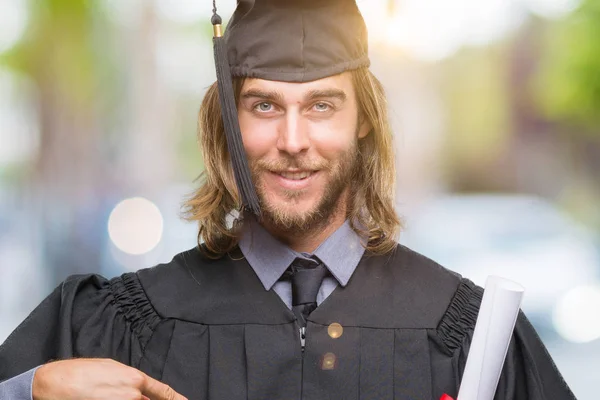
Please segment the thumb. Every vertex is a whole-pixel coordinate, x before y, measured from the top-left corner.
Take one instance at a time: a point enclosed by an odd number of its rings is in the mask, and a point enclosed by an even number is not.
[[[178,393],[169,386],[158,381],[146,375],[141,389],[143,395],[147,396],[152,400],[187,400],[186,398]]]

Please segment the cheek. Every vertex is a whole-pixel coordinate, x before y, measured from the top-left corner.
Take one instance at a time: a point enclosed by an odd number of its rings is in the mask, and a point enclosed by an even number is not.
[[[330,137],[323,137],[318,139],[313,142],[313,145],[321,157],[331,160],[337,159],[342,154],[350,147],[350,143],[343,139],[338,136],[332,136]]]
[[[355,124],[349,124],[344,121],[334,121],[325,128],[324,126],[317,126],[312,131],[311,140],[312,144],[323,157],[331,159],[336,158],[342,153],[346,152],[350,148],[351,148],[356,139],[356,129]]]
[[[269,121],[257,119],[247,115],[247,113],[240,113],[239,117],[240,129],[242,134],[243,144],[248,156],[251,158],[257,158],[262,156],[272,150],[275,146],[277,135],[277,127]]]

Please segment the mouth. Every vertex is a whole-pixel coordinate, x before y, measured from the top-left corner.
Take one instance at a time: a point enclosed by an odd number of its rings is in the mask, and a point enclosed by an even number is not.
[[[311,183],[318,174],[319,171],[299,171],[291,171],[287,170],[285,171],[270,171],[270,174],[274,181],[277,185],[288,190],[299,190],[308,189]]]
[[[272,172],[286,179],[291,180],[298,181],[306,179],[316,172],[317,171],[280,171],[278,172],[274,171]]]

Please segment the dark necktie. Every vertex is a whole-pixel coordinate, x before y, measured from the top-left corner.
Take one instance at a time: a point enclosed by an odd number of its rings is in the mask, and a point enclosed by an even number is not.
[[[302,327],[306,327],[306,319],[311,312],[317,308],[316,297],[322,282],[328,272],[325,266],[317,261],[296,258],[291,266],[292,300],[292,309]]]

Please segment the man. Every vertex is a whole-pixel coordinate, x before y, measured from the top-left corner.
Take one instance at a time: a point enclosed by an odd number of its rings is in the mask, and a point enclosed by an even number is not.
[[[13,398],[56,399],[207,399],[437,399],[444,395],[457,396],[482,293],[480,288],[395,242],[399,222],[392,205],[394,174],[391,137],[382,87],[368,69],[366,28],[353,0],[241,0],[229,25],[225,53],[223,39],[215,39],[219,83],[208,90],[199,113],[199,129],[206,169],[202,186],[187,203],[188,218],[198,221],[200,245],[163,265],[108,280],[97,276],[72,276],[51,294],[0,347],[0,380]],[[497,392],[496,399],[574,399],[527,319],[520,315]]]

